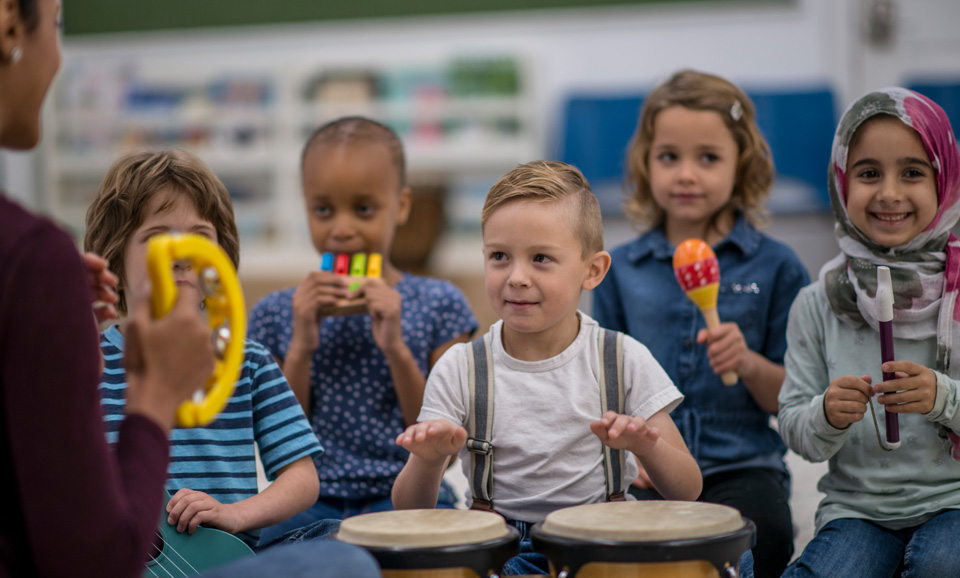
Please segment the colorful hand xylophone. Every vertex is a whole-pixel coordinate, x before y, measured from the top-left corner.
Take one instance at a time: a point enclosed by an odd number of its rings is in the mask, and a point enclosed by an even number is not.
[[[351,255],[343,253],[338,254],[328,253],[323,253],[321,257],[320,271],[331,271],[338,276],[344,276],[354,279],[348,288],[351,292],[355,291],[360,287],[362,278],[375,278],[381,276],[383,259],[380,253],[358,253]],[[367,300],[363,297],[340,299],[334,307],[320,310],[320,316],[345,316],[367,313]]]
[[[878,309],[878,320],[881,348],[881,363],[894,361],[893,320],[893,309],[894,299],[890,269],[880,265],[877,269],[877,287],[876,298]],[[886,437],[886,444],[880,443],[886,449],[895,449],[901,446],[898,415],[885,409]],[[895,372],[882,372],[884,382],[896,379]]]
[[[152,287],[152,311],[155,318],[163,317],[171,310],[176,299],[177,288],[173,273],[174,263],[178,261],[189,261],[198,278],[203,293],[216,359],[214,371],[202,389],[197,391],[192,400],[184,402],[177,411],[177,420],[181,427],[193,427],[207,425],[222,411],[231,396],[244,359],[244,338],[246,334],[246,312],[243,296],[233,264],[222,248],[203,236],[192,234],[165,234],[152,237],[147,250],[147,265]]]
[[[695,303],[702,312],[708,329],[711,329],[721,324],[717,313],[717,303],[720,275],[718,262],[714,253],[707,243],[698,239],[688,239],[680,244],[674,252],[673,265],[677,280],[689,299]],[[736,372],[728,371],[721,375],[723,383],[728,386],[734,385],[739,381]]]

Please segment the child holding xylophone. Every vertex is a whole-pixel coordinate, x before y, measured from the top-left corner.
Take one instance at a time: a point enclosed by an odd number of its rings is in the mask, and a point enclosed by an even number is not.
[[[404,153],[400,139],[389,127],[362,117],[346,117],[321,126],[306,142],[302,154],[302,186],[310,235],[323,267],[309,273],[298,286],[274,293],[257,303],[251,315],[250,337],[263,343],[278,361],[327,451],[314,460],[321,481],[320,498],[312,508],[268,532],[273,536],[324,519],[343,518],[355,514],[393,509],[389,492],[407,457],[407,452],[393,442],[406,426],[414,423],[419,412],[427,374],[440,355],[455,343],[467,340],[478,325],[462,293],[448,282],[409,274],[398,270],[389,260],[394,231],[408,219],[412,195],[406,184]],[[358,278],[327,270],[326,255],[357,255],[380,254],[380,275]],[[367,314],[338,315],[336,309],[339,302],[365,299]],[[452,494],[441,501],[452,507]]]
[[[594,293],[594,315],[601,326],[627,333],[647,346],[685,396],[685,403],[671,414],[704,474],[702,500],[735,507],[757,524],[757,575],[779,577],[793,554],[793,531],[789,500],[790,476],[783,459],[787,447],[770,424],[784,374],[785,331],[789,308],[798,291],[810,281],[807,272],[792,249],[759,232],[754,226],[763,220],[763,203],[770,192],[773,166],[768,147],[757,126],[753,105],[740,88],[720,77],[688,70],[679,72],[647,96],[628,155],[632,193],[625,203],[625,213],[646,232],[633,240],[612,250],[611,272]],[[689,239],[700,239],[713,248],[720,268],[719,325],[708,329],[697,306],[686,299],[674,275],[674,249]],[[630,492],[640,499],[658,499],[645,476],[639,477]],[[724,385],[723,374],[740,376],[731,386]]]
[[[322,451],[301,409],[273,358],[261,345],[249,341],[245,343],[243,368],[225,410],[208,426],[187,428],[177,427],[171,431],[170,465],[166,487],[173,497],[167,507],[169,523],[177,525],[177,530],[192,532],[201,524],[235,534],[251,546],[258,545],[260,529],[284,520],[312,505],[320,486],[310,456]],[[221,246],[236,268],[239,261],[238,234],[227,189],[197,156],[181,150],[130,153],[114,162],[87,213],[86,250],[103,254],[119,277],[117,310],[125,314],[131,292],[143,291],[148,282],[146,250],[152,236],[176,231],[204,236]],[[123,358],[127,343],[124,323],[104,330],[100,342],[105,362],[100,388],[108,439],[114,445],[124,418],[128,386]],[[178,291],[188,294],[199,309],[205,295],[190,264],[178,262],[173,269]],[[272,485],[258,493],[256,459],[257,450]]]

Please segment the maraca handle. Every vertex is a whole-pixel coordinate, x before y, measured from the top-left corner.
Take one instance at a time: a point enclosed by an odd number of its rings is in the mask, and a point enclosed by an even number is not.
[[[702,310],[703,315],[708,329],[712,329],[720,325],[719,317],[716,308],[711,308]],[[728,371],[721,374],[721,379],[726,386],[734,386],[739,380],[737,373],[734,371]]]

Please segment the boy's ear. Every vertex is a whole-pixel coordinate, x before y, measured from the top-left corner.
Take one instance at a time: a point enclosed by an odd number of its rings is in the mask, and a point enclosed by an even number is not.
[[[399,203],[396,221],[396,226],[400,226],[405,224],[409,218],[412,202],[412,195],[410,187],[406,186],[400,192]]]
[[[592,290],[601,283],[609,269],[611,264],[611,258],[609,253],[605,251],[598,251],[587,259],[588,270],[582,284],[582,290]]]
[[[0,0],[0,62],[5,63],[10,63],[11,59],[11,54],[14,48],[22,45],[23,41],[24,27],[19,10],[19,6],[17,0]]]

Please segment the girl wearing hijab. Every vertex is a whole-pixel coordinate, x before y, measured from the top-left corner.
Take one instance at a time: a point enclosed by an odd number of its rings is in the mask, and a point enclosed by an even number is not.
[[[826,494],[816,513],[817,534],[783,576],[960,576],[960,556],[956,556],[956,538],[960,533],[960,375],[960,360],[954,338],[960,335],[960,309],[956,308],[960,283],[960,241],[950,233],[960,217],[960,154],[947,116],[939,106],[924,96],[899,87],[867,94],[852,105],[842,117],[834,140],[829,176],[829,187],[841,253],[822,268],[817,281],[801,291],[791,309],[787,332],[786,377],[779,398],[779,430],[789,447],[812,462],[829,460],[829,469],[817,486]],[[894,298],[894,361],[882,362],[878,327],[877,266],[891,269]],[[882,411],[898,414],[902,446],[891,450],[884,442]],[[882,372],[894,373],[895,379],[882,382]]]

